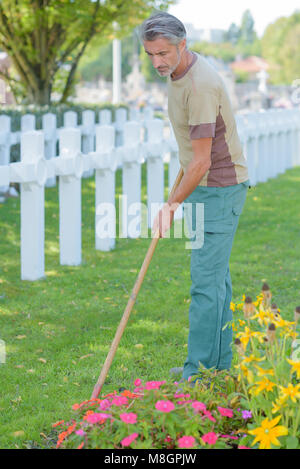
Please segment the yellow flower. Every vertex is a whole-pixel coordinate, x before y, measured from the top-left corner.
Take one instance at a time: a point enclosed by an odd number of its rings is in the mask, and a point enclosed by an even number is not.
[[[261,361],[265,360],[265,357],[256,357],[256,356],[252,354],[248,357],[245,357],[243,361],[246,363],[250,363],[254,361]]]
[[[255,336],[262,345],[265,341],[265,333],[261,332],[258,332],[258,330],[255,334]]]
[[[249,434],[256,436],[254,440],[250,446],[254,446],[257,442],[261,442],[260,443],[259,449],[270,449],[272,444],[276,446],[280,446],[280,442],[277,438],[280,436],[287,435],[289,430],[283,426],[276,426],[282,416],[277,416],[277,417],[269,421],[268,417],[262,421],[261,426],[255,429],[249,431]]]
[[[280,335],[281,337],[285,335],[285,336],[290,337],[294,340],[297,338],[298,333],[294,331],[289,328],[283,328],[283,329],[280,333]]]
[[[274,370],[272,369],[264,369],[260,367],[257,365],[255,365],[255,366],[258,371],[258,376],[265,376],[266,374],[270,375],[274,375]]]
[[[257,296],[257,301],[252,303],[255,304],[253,305],[257,307],[262,303],[263,297],[263,295],[261,294]]]
[[[280,316],[276,318],[274,318],[274,323],[276,326],[276,328],[281,328],[280,335],[281,337],[285,335],[289,337],[295,338],[297,334],[294,329],[293,327],[295,324],[295,322],[293,322],[285,320]]]
[[[244,294],[241,301],[242,302],[236,305],[237,309],[238,309],[242,310],[243,308],[246,296]]]
[[[280,411],[282,408],[286,407],[285,399],[279,398],[274,402],[273,401],[273,406],[272,413],[276,413]]]
[[[275,383],[271,382],[268,378],[264,377],[261,381],[258,382],[251,388],[250,393],[256,396],[261,392],[264,391],[268,391],[266,392],[272,391],[273,387],[276,386]]]
[[[230,308],[234,313],[236,308],[235,306],[235,303],[231,302],[230,307]]]
[[[252,336],[255,336],[255,332],[252,332],[249,327],[245,327],[244,332],[241,332],[237,334],[237,337],[241,339],[240,340],[242,343],[244,347],[245,350],[249,341]]]
[[[241,363],[241,364],[236,366],[236,368],[240,368],[241,374],[243,374],[247,379],[250,384],[252,384],[254,380],[253,372],[246,367],[246,366]],[[241,379],[241,375],[239,375],[239,380]]]
[[[252,317],[251,318],[252,320],[257,319],[259,323],[261,326],[266,325],[264,326],[268,325],[269,322],[271,318],[270,319],[270,315],[268,312],[261,309]]]
[[[293,361],[289,359],[287,359],[287,362],[292,366],[292,370],[290,371],[295,372],[297,373],[297,379],[300,379],[300,361]]]
[[[297,398],[300,398],[300,393],[299,389],[300,387],[300,383],[294,387],[290,382],[287,387],[279,386],[281,392],[281,396],[283,399],[287,399],[290,397],[291,401],[295,403]]]

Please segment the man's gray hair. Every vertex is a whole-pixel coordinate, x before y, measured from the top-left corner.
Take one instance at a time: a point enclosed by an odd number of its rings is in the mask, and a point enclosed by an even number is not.
[[[160,37],[167,39],[171,44],[178,45],[186,36],[186,30],[182,22],[172,15],[165,12],[161,12],[150,16],[149,18],[144,21],[140,28],[139,33],[140,39],[142,42],[147,41],[152,41]]]

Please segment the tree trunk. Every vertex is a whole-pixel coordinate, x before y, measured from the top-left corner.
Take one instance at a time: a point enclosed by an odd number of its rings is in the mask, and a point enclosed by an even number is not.
[[[51,88],[52,88],[50,84],[45,84],[43,88],[35,90],[32,92],[32,96],[33,100],[32,104],[35,104],[39,106],[50,105],[51,103]]]

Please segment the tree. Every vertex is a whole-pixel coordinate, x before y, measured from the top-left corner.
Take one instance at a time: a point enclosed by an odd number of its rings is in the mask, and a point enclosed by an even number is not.
[[[46,105],[51,103],[51,94],[60,84],[61,88],[61,96],[60,103],[65,103],[72,93],[78,65],[85,52],[88,45],[94,37],[99,36],[111,39],[117,34],[126,36],[137,25],[154,9],[166,9],[172,0],[0,0],[0,48],[7,52],[12,62],[12,73],[0,72],[0,77],[8,83],[13,93],[17,95],[19,99],[30,104]],[[114,33],[114,22],[119,24],[119,33]]]
[[[300,42],[300,20],[299,23],[292,26],[287,33],[284,44],[280,52],[280,59],[284,72],[285,81],[290,84],[296,79],[300,76],[300,50],[299,46]]]
[[[226,40],[234,45],[236,45],[239,39],[240,39],[241,31],[239,27],[234,23],[232,23],[229,28],[225,35]]]
[[[232,44],[228,42],[218,43],[213,43],[202,41],[203,42],[194,43],[191,49],[205,56],[212,56],[222,60],[227,63],[231,62],[235,59],[236,53],[236,48]]]
[[[228,30],[225,34],[225,40],[234,46],[236,55],[240,55],[246,57],[253,55],[261,55],[261,47],[260,40],[257,35],[254,29],[254,20],[250,10],[247,10],[243,13],[241,21],[241,25],[239,26],[234,23],[231,24]]]
[[[291,84],[294,80],[300,76],[300,61],[299,52],[300,30],[300,11],[297,11],[289,17],[281,17],[272,24],[268,26],[261,40],[262,48],[262,55],[271,64],[270,73],[270,78],[273,84],[278,84],[282,83]]]
[[[240,30],[240,39],[243,43],[248,44],[253,43],[256,38],[256,34],[254,30],[254,20],[250,10],[246,10],[243,14],[242,19]]]
[[[112,81],[112,71],[113,67],[112,54],[112,42],[103,45],[103,40],[96,37],[95,41],[91,41],[90,47],[86,51],[85,55],[82,59],[78,67],[78,75],[82,81],[96,81],[100,76],[108,81]],[[121,39],[122,47],[122,78],[124,78],[132,71],[132,58],[134,51],[133,37],[131,36]]]

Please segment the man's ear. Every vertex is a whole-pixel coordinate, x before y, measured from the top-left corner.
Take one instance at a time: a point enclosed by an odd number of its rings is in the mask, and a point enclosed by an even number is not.
[[[186,49],[186,38],[184,38],[179,44],[180,49],[181,53]]]

